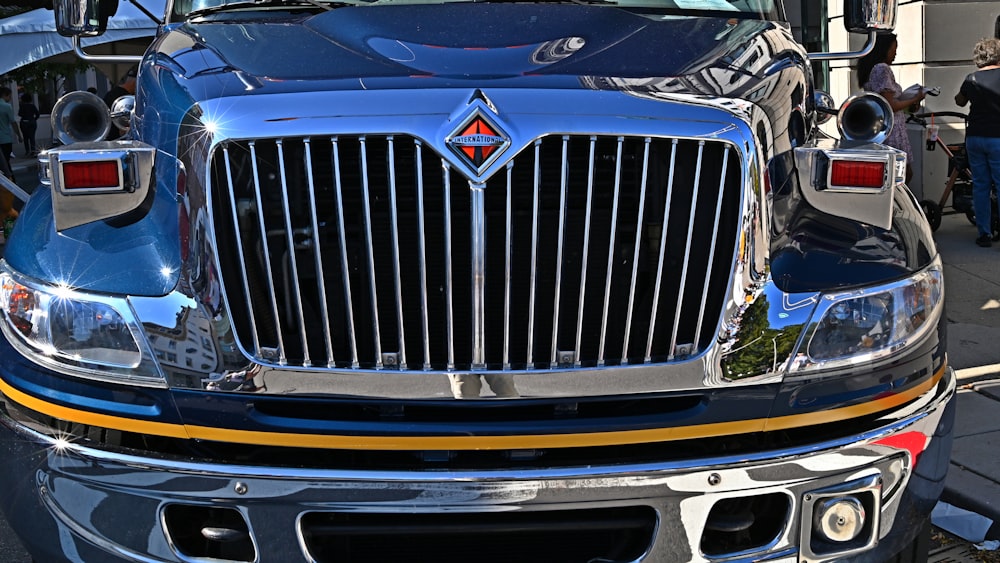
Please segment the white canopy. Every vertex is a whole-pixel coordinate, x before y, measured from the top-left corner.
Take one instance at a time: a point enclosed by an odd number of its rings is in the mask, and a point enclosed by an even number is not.
[[[73,51],[72,39],[58,35],[55,29],[54,11],[40,8],[0,20],[0,75],[27,64],[61,54]],[[157,24],[129,1],[121,0],[116,15],[109,20],[106,32],[102,36],[83,39],[81,43],[84,51],[90,53],[89,46],[140,38],[151,37],[156,33]],[[162,18],[165,0],[139,0],[142,6],[158,17]]]

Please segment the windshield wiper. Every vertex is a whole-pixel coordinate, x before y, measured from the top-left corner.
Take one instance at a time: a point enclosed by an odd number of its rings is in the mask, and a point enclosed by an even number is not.
[[[332,10],[339,7],[359,5],[357,2],[346,2],[342,0],[331,1],[313,0],[236,0],[234,1],[227,1],[221,4],[189,11],[187,17],[198,17],[227,11],[231,9],[262,8],[285,7],[293,8],[316,7],[326,10]],[[369,3],[375,0],[361,0],[362,2]]]

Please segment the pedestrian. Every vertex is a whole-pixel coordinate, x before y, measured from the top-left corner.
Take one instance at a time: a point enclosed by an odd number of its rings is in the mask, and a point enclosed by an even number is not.
[[[11,88],[4,86],[0,86],[0,153],[2,153],[2,165],[0,169],[11,181],[15,181],[10,160],[14,136],[21,142],[22,140],[21,133],[17,125],[16,117],[11,104]],[[6,189],[0,189],[0,221],[4,221],[9,218],[15,218],[18,212],[13,208],[14,195]]]
[[[18,114],[20,119],[19,124],[24,143],[26,156],[30,157],[37,156],[38,152],[36,141],[37,125],[37,121],[40,116],[40,112],[33,102],[32,97],[26,93],[21,96],[20,101]]]
[[[114,103],[120,96],[131,95],[135,94],[136,84],[137,69],[132,66],[126,73],[119,83],[107,92],[103,99],[108,108],[111,109]],[[117,139],[123,135],[125,131],[113,125],[106,139],[109,140]]]
[[[978,70],[967,75],[955,97],[956,104],[963,107],[970,103],[966,133],[966,151],[973,182],[973,206],[977,230],[976,244],[983,247],[991,247],[992,233],[992,209],[990,192],[994,184],[1000,184],[1000,39],[989,38],[978,41],[973,50],[973,61]]]
[[[915,157],[908,139],[906,128],[905,110],[922,101],[927,93],[927,89],[921,87],[911,92],[908,88],[907,95],[897,82],[890,66],[895,59],[898,44],[896,34],[889,32],[878,32],[873,49],[858,61],[858,82],[863,90],[876,93],[884,97],[893,110],[893,125],[884,143],[907,153],[906,182],[910,182],[913,173],[911,163]]]

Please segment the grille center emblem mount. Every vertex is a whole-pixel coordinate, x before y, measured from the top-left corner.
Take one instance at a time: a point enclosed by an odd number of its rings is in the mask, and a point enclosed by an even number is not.
[[[479,175],[494,162],[511,144],[510,138],[497,123],[481,110],[476,108],[446,140],[446,145]]]

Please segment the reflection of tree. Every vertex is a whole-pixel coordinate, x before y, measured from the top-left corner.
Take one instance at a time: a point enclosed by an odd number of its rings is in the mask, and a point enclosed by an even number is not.
[[[739,328],[737,332],[739,339],[733,343],[733,350],[722,358],[722,365],[726,378],[732,380],[756,376],[777,370],[789,356],[801,330],[801,326],[793,325],[778,329],[771,327],[768,317],[769,304],[765,295],[761,295],[738,316]]]

